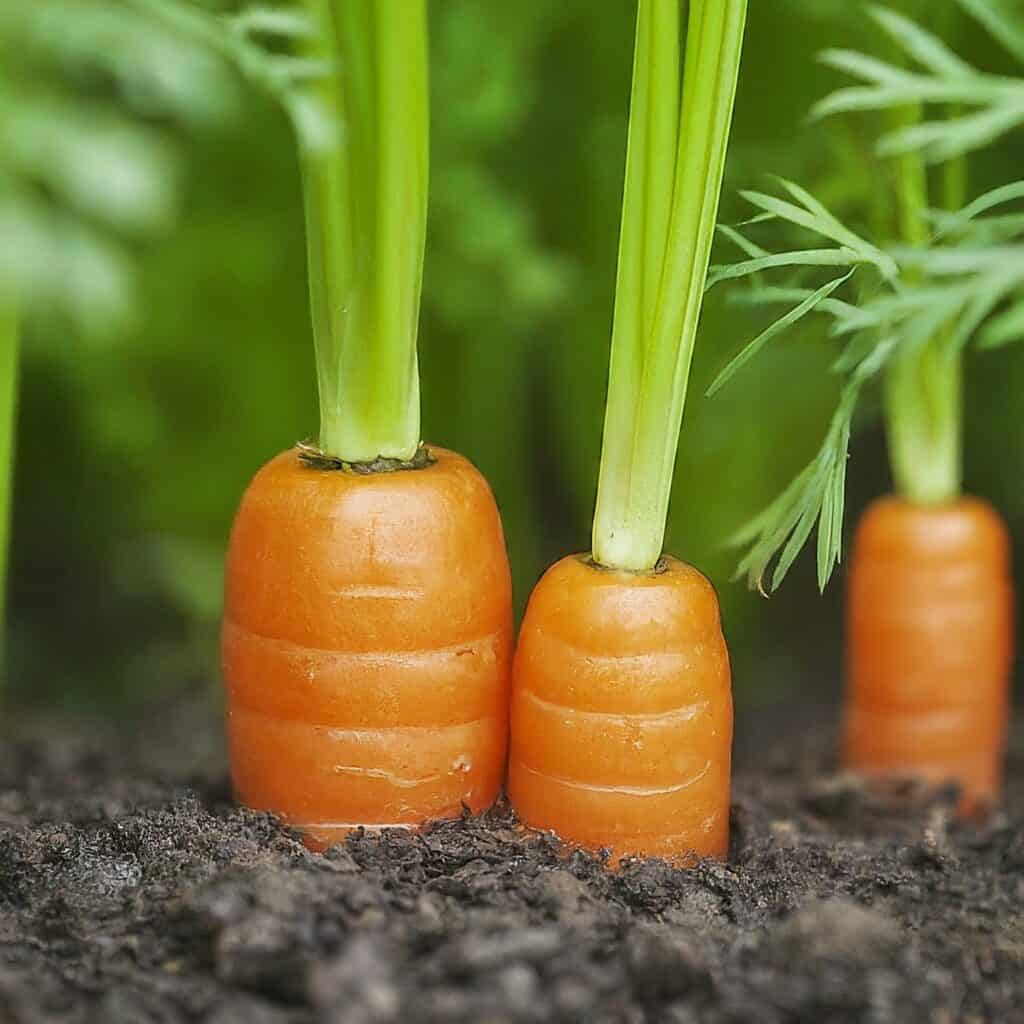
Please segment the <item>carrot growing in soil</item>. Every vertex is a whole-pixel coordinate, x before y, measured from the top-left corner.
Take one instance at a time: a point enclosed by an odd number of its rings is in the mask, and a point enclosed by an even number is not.
[[[679,0],[639,0],[609,385],[592,554],[568,556],[548,570],[530,597],[514,661],[509,796],[523,821],[590,849],[610,848],[613,857],[723,855],[727,852],[732,716],[730,668],[715,591],[704,575],[662,551],[674,462],[723,174],[746,12],[745,0],[691,0],[684,73],[681,66]]]
[[[1008,709],[1013,607],[1009,538],[1001,518],[988,504],[961,494],[962,353],[967,345],[997,336],[999,344],[1020,335],[1020,309],[1010,310],[986,328],[985,321],[1024,288],[1024,268],[1004,242],[1020,230],[1020,218],[981,216],[1024,195],[1020,183],[996,189],[959,210],[931,210],[926,155],[946,163],[943,185],[948,206],[961,207],[965,151],[983,140],[977,126],[993,131],[994,119],[951,113],[948,122],[922,122],[921,100],[934,99],[983,105],[997,96],[1005,127],[1024,118],[1024,92],[974,71],[923,28],[890,10],[875,8],[872,13],[884,33],[944,83],[845,50],[826,54],[828,63],[869,80],[869,87],[842,90],[819,104],[819,113],[889,108],[898,120],[878,149],[892,156],[899,239],[889,252],[857,236],[800,187],[784,182],[788,198],[745,193],[761,216],[812,232],[812,248],[772,254],[732,231],[749,259],[714,270],[711,281],[743,277],[781,267],[832,268],[833,278],[819,287],[753,287],[752,301],[796,303],[733,360],[711,390],[721,385],[771,338],[815,309],[833,318],[833,335],[847,343],[835,366],[843,380],[839,407],[820,453],[775,502],[743,531],[738,540],[752,545],[740,566],[759,587],[774,556],[779,556],[769,585],[778,586],[818,520],[819,581],[823,588],[840,554],[847,452],[854,409],[865,386],[881,378],[894,493],[871,504],[856,530],[847,595],[847,685],[842,758],[849,769],[867,776],[915,776],[933,783],[958,782],[966,811],[999,797]]]
[[[312,307],[321,415],[319,445],[290,448],[260,470],[243,496],[228,551],[223,647],[232,774],[238,797],[250,806],[274,811],[321,847],[357,826],[417,826],[426,820],[486,808],[496,798],[504,775],[512,623],[510,574],[498,510],[485,480],[464,457],[421,442],[416,344],[426,219],[428,144],[425,0],[309,0],[315,24],[311,60],[325,63],[313,98],[336,114],[337,130],[303,147]]]

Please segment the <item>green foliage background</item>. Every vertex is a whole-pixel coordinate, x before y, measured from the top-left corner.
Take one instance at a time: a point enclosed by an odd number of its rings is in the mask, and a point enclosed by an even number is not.
[[[59,320],[31,325],[23,354],[10,615],[11,685],[15,698],[88,704],[132,701],[159,692],[206,685],[214,675],[223,550],[238,497],[260,463],[317,428],[298,170],[290,126],[280,110],[254,90],[240,89],[234,115],[182,130],[184,201],[175,227],[130,251],[141,280],[133,327],[101,338],[81,336]],[[432,182],[421,350],[425,437],[471,456],[491,481],[504,515],[519,608],[548,561],[589,544],[608,354],[635,5],[568,0],[446,0],[432,4]],[[701,396],[714,374],[759,327],[755,313],[729,304],[723,288],[707,304],[683,430],[667,549],[706,570],[720,590],[740,699],[755,701],[806,686],[825,700],[838,687],[841,579],[820,599],[807,552],[782,592],[768,604],[730,581],[735,558],[725,539],[773,496],[816,449],[836,397],[827,341],[813,324],[772,349],[711,402]],[[775,173],[800,181],[854,225],[885,224],[887,171],[871,156],[869,121],[807,122],[806,110],[839,81],[814,58],[826,45],[869,48],[877,41],[856,0],[753,0],[723,210],[725,221],[746,216],[734,193]],[[1024,352],[1014,348],[974,359],[969,368],[967,484],[999,505],[1020,537],[1024,521],[1024,438],[1016,416],[1024,386]],[[952,0],[896,5],[927,17],[963,55],[983,68],[1013,70],[980,29],[955,17]],[[889,486],[881,437],[869,417],[853,444],[848,527],[866,501]],[[972,193],[1020,177],[1021,137],[972,162]]]

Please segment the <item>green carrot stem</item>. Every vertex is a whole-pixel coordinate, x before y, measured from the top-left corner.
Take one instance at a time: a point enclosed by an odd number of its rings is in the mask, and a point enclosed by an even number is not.
[[[961,364],[959,352],[952,352],[940,337],[930,342],[920,351],[899,354],[887,371],[885,385],[887,429],[890,460],[896,492],[911,502],[922,504],[940,504],[954,500],[961,490]]]
[[[17,319],[12,305],[0,304],[0,679],[3,673],[4,638],[6,619],[7,572],[9,560],[11,503],[13,488],[14,449],[17,397],[18,336]]]
[[[942,168],[942,192],[944,208],[950,211],[956,211],[962,208],[967,201],[968,183],[968,167],[966,158],[962,154],[946,162]],[[956,115],[951,112],[951,117]]]
[[[908,245],[925,246],[930,241],[926,214],[929,208],[927,169],[919,152],[911,151],[896,158],[899,227],[901,236]],[[898,110],[894,116],[898,127],[908,127],[920,121],[922,114],[920,105]]]
[[[746,0],[690,0],[684,69],[680,69],[679,0],[639,0],[608,396],[593,534],[593,555],[600,564],[639,572],[653,568],[661,554],[678,439],[716,219],[738,75],[746,13]]]
[[[416,348],[426,227],[428,159],[428,90],[425,0],[306,0],[323,28],[313,45],[334,69],[318,85],[320,99],[335,115],[337,130],[332,137],[304,147],[303,164],[311,302],[321,415],[320,446],[327,453],[348,462],[368,462],[380,457],[408,460],[414,456],[420,440],[419,379]]]
[[[961,355],[948,344],[947,332],[942,332],[919,348],[898,352],[885,375],[885,413],[890,460],[896,492],[913,503],[936,504],[952,501],[960,494],[962,453],[962,376]],[[929,205],[926,167],[918,153],[908,153],[898,159],[898,188],[901,233],[905,241],[915,246],[928,244],[929,236],[925,215]],[[912,107],[899,114],[904,124],[920,120],[920,110]]]

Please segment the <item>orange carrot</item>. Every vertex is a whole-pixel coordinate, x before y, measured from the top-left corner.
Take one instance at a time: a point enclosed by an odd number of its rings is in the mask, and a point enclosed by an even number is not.
[[[555,829],[563,839],[594,849],[609,848],[616,860],[625,854],[687,859],[694,854],[724,856],[727,850],[732,711],[729,662],[713,587],[698,571],[668,556],[650,573],[632,573],[606,569],[581,556],[570,556],[550,568],[531,595],[514,662],[509,796],[525,824]]]
[[[272,810],[305,832],[314,847],[338,840],[354,825],[418,825],[427,820],[487,808],[498,795],[504,772],[512,633],[510,574],[498,511],[486,482],[468,461],[453,452],[431,447],[434,463],[424,468],[365,474],[306,467],[295,450],[284,452],[261,469],[246,492],[234,525],[228,555],[223,650],[232,774],[239,800],[254,808]]]
[[[738,262],[718,268],[714,280],[752,279],[754,304],[781,302],[789,307],[732,358],[709,391],[716,391],[769,341],[814,312],[832,322],[827,333],[843,347],[831,367],[841,380],[838,403],[820,448],[775,499],[735,535],[747,549],[739,568],[758,589],[777,589],[817,525],[818,583],[823,590],[842,556],[847,464],[859,406],[870,385],[881,383],[893,493],[870,507],[856,534],[847,599],[847,688],[842,759],[847,768],[868,775],[917,777],[933,783],[957,782],[962,790],[961,808],[968,812],[999,797],[1008,711],[1008,680],[1013,644],[1013,605],[1008,534],[997,513],[981,501],[962,496],[964,356],[968,349],[995,347],[1020,338],[1020,311],[1004,308],[1020,281],[1005,276],[1012,261],[988,236],[953,241],[948,224],[966,223],[1017,198],[1017,189],[1003,184],[967,201],[969,145],[948,145],[954,137],[918,103],[886,85],[878,89],[841,88],[815,105],[816,115],[862,110],[865,91],[880,101],[867,105],[887,115],[877,123],[876,153],[892,155],[890,173],[878,176],[874,223],[881,237],[862,238],[798,183],[781,181],[781,195],[744,192],[757,214],[746,223],[765,221],[801,232],[798,246],[787,251],[728,230],[743,254]],[[826,51],[824,62],[857,79],[896,80],[922,61],[922,47],[943,47],[922,27],[889,9],[875,8],[870,13],[891,52],[884,58],[846,51]],[[764,273],[800,267],[798,279],[765,287]],[[939,198],[930,164],[941,155],[947,162]],[[966,74],[974,71],[948,51],[943,58]],[[945,128],[963,125],[955,116]]]
[[[965,809],[997,799],[1001,786],[1013,641],[1013,609],[1009,538],[1000,517],[988,504],[970,497],[943,505],[916,505],[892,496],[873,503],[860,523],[854,546],[848,596],[848,685],[843,758],[848,769],[867,775],[915,776],[937,783],[959,783]]]
[[[421,446],[417,340],[427,213],[428,121],[426,0],[316,0],[304,42],[324,73],[312,77],[299,125],[307,219],[311,306],[321,417],[318,444],[284,452],[259,471],[242,499],[229,544],[222,646],[232,775],[239,800],[275,812],[320,848],[358,826],[417,826],[427,820],[487,808],[499,793],[505,768],[512,629],[510,573],[497,506],[485,481],[469,462],[453,452]]]
[[[626,856],[661,856],[680,862],[727,853],[732,722],[729,662],[714,588],[697,570],[663,553],[669,496],[724,169],[746,14],[746,0],[691,0],[684,61],[680,58],[681,6],[677,0],[639,0],[609,379],[591,555],[567,557],[548,570],[530,597],[513,668],[509,796],[523,822],[594,850],[609,849],[615,862]]]

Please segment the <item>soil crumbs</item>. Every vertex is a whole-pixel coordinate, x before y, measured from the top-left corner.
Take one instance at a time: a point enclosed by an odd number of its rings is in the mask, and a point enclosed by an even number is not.
[[[1024,1021],[1024,763],[1019,746],[1011,755],[1008,808],[983,826],[960,826],[952,816],[953,794],[928,794],[909,784],[869,789],[829,771],[833,716],[768,728],[740,745],[735,780],[731,861],[681,870],[650,860],[609,872],[599,860],[521,831],[507,807],[417,833],[360,834],[322,856],[310,853],[271,817],[234,807],[227,787],[216,713],[194,708],[157,710],[131,727],[21,724],[0,749],[0,1023],[71,1022],[78,1024],[386,1024],[390,1022],[815,1022],[860,1021],[941,1024]]]

